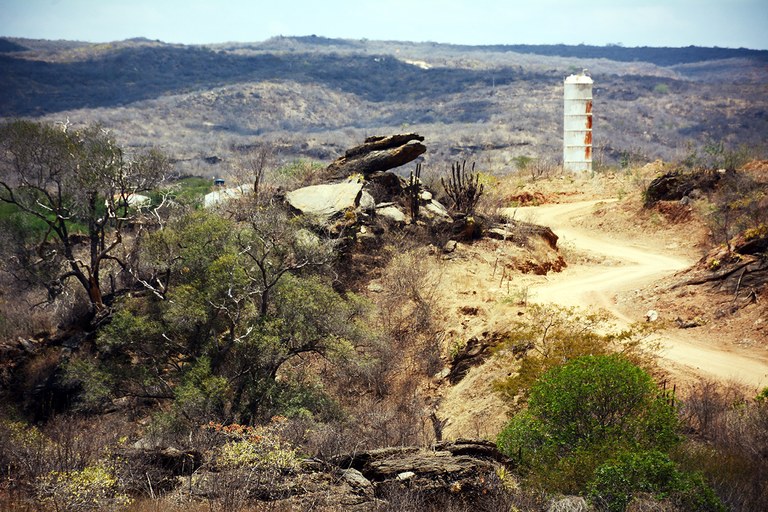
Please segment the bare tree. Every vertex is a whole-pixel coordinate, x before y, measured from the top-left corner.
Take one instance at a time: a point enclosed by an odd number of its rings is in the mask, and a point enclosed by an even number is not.
[[[50,280],[61,284],[73,277],[88,294],[92,312],[104,309],[101,278],[107,262],[114,262],[125,270],[128,264],[116,251],[122,245],[125,228],[141,213],[136,201],[138,193],[151,189],[161,180],[168,167],[168,160],[157,151],[149,150],[128,161],[109,132],[98,125],[75,131],[67,125],[60,126],[26,121],[14,121],[0,126],[0,201],[12,205],[23,215],[37,220],[46,229],[36,241],[35,251],[39,260],[49,263]],[[78,245],[85,238],[85,249]]]
[[[253,288],[260,298],[259,312],[262,317],[266,316],[269,307],[270,293],[284,275],[289,272],[296,272],[307,267],[318,267],[329,263],[333,255],[334,241],[321,239],[309,230],[301,227],[296,219],[290,219],[284,211],[276,208],[254,211],[250,219],[250,230],[241,233],[239,241],[242,253],[249,262],[248,276]]]

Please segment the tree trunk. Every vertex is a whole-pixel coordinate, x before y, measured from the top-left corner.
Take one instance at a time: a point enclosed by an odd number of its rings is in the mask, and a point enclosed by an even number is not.
[[[95,276],[91,276],[89,280],[88,292],[90,301],[95,310],[98,311],[104,309],[103,299],[98,280]]]

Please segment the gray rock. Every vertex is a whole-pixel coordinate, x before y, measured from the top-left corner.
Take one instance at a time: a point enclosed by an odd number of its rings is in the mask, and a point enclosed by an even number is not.
[[[452,219],[449,214],[447,209],[439,202],[433,199],[423,206],[423,210],[434,216],[445,220],[452,223]]]
[[[239,198],[246,197],[251,191],[251,185],[239,185],[241,186],[215,191],[204,196],[203,205],[206,208],[212,208],[229,200]]]
[[[19,339],[18,337],[18,343],[21,348],[26,352],[32,354],[36,352],[36,348],[34,344],[29,340],[20,337]]]
[[[366,213],[369,213],[374,211],[376,207],[375,200],[371,194],[364,190],[362,191],[359,203],[359,206],[362,211]]]
[[[359,471],[353,468],[343,470],[342,477],[346,483],[348,483],[353,489],[364,492],[362,493],[373,495],[374,489],[372,483]]]
[[[411,479],[415,477],[417,475],[412,471],[404,471],[406,472],[399,473],[396,478],[399,481],[406,481]]]
[[[381,293],[385,291],[384,287],[379,283],[375,282],[371,282],[367,287],[368,290],[374,293]]]
[[[401,210],[394,206],[386,206],[382,208],[377,207],[377,215],[387,218],[397,223],[405,223],[407,218],[405,214]]]
[[[458,245],[457,241],[453,240],[449,240],[443,247],[442,249],[444,253],[451,253],[455,251]]]
[[[315,185],[298,189],[287,193],[286,200],[291,207],[303,214],[315,216],[321,219],[328,220],[349,208],[356,208],[359,204],[363,183],[357,180],[348,180],[340,183]]]
[[[419,475],[441,475],[455,477],[476,474],[480,471],[493,471],[496,466],[491,462],[469,456],[462,455],[447,457],[426,456],[419,454],[394,458],[370,461],[365,471],[377,481],[396,478],[400,474],[404,472],[412,472]]]

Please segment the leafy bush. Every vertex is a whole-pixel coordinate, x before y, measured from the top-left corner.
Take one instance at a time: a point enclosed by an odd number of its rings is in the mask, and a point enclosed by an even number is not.
[[[546,424],[553,441],[563,447],[601,443],[613,439],[640,446],[648,445],[666,448],[678,442],[676,413],[666,397],[662,396],[650,376],[644,371],[621,356],[612,355],[608,356],[584,356],[551,370],[541,377],[532,388],[528,410]]]
[[[589,493],[595,503],[602,509],[612,512],[623,512],[637,493],[652,493],[656,499],[666,499],[678,505],[684,510],[708,511],[719,512],[725,509],[710,487],[706,485],[699,475],[682,473],[668,455],[658,451],[626,452],[596,468],[593,481],[589,484]]]
[[[522,469],[533,483],[552,491],[574,493],[583,491],[596,469],[617,454],[628,451],[667,450],[679,442],[678,425],[674,405],[656,386],[648,374],[622,356],[617,355],[581,356],[546,372],[532,386],[527,410],[515,415],[498,436],[499,447],[507,455],[518,458]]]
[[[227,442],[218,449],[216,460],[217,465],[230,468],[247,467],[265,470],[285,471],[297,469],[301,461],[297,449],[283,438],[282,429],[288,423],[286,417],[276,416],[266,426],[253,427],[236,424],[227,425],[211,422],[204,426],[206,430],[222,438]]]

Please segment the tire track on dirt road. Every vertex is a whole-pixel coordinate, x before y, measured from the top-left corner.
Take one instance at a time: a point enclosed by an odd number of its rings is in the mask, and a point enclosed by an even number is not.
[[[646,311],[627,312],[618,307],[613,300],[617,293],[645,287],[659,279],[690,267],[696,260],[683,254],[662,254],[662,248],[644,245],[627,235],[613,233],[610,239],[606,234],[578,227],[575,220],[590,213],[597,204],[611,201],[593,200],[581,202],[506,209],[506,215],[548,226],[558,235],[560,246],[597,256],[606,262],[570,266],[560,273],[547,275],[547,282],[531,286],[531,294],[537,302],[554,303],[565,306],[594,307],[604,308],[616,317],[617,323],[626,324],[641,320]],[[693,330],[684,332],[668,330],[658,333],[663,347],[661,352],[662,364],[678,378],[689,379],[699,376],[726,382],[732,379],[760,390],[768,384],[768,355],[759,350],[741,349],[707,337],[707,333]]]

